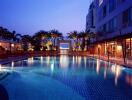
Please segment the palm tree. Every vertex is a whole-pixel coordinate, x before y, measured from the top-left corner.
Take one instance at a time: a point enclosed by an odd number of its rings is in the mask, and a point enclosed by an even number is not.
[[[79,33],[78,36],[80,39],[81,37],[81,49],[84,50],[85,46],[85,41],[86,33],[83,31]]]
[[[31,43],[33,42],[31,41],[33,41],[31,36],[27,35],[23,35],[21,40],[22,42],[24,51],[27,51],[28,49],[28,44]]]
[[[13,41],[19,42],[21,40],[22,36],[21,34],[16,33],[16,31],[13,31],[12,33],[12,37]]]
[[[53,40],[54,48],[56,45],[55,44],[57,43],[55,43],[57,39],[62,39],[63,37],[62,33],[57,30],[53,29],[55,30],[52,30],[49,32],[51,36],[51,37]]]
[[[77,46],[78,42],[78,32],[76,31],[72,31],[74,32],[66,33],[68,34],[68,38],[75,40],[74,41],[74,50]]]
[[[0,37],[3,38],[4,32],[4,28],[2,27],[0,27]]]
[[[22,37],[22,35],[18,33],[16,34],[15,35],[16,41],[19,42],[21,41]]]
[[[2,39],[6,39],[10,37],[9,36],[10,32],[9,33],[8,29],[1,27],[0,28],[0,35]]]
[[[41,30],[39,32],[35,33],[35,35],[33,37],[33,44],[35,48],[35,50],[42,50],[43,46],[46,45],[47,40],[50,38],[50,35],[47,31]]]
[[[43,40],[43,39],[47,39],[49,36],[48,32],[43,30],[38,31],[40,32],[35,33],[34,37],[35,36],[36,36]]]
[[[89,32],[85,32],[84,36],[85,34],[85,38],[86,44],[85,44],[88,50],[88,47],[91,43],[91,39],[96,39],[97,35],[95,33],[88,31]]]
[[[11,38],[12,36],[10,31],[7,30],[9,29],[3,28],[2,31],[2,38],[5,39],[11,40]]]

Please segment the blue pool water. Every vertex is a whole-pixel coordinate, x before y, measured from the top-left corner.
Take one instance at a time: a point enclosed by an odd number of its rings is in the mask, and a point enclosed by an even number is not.
[[[1,67],[1,71],[6,71],[10,74],[7,77],[2,80],[0,80],[0,93],[6,94],[6,100],[60,100],[132,100],[132,69],[125,68],[121,66],[96,59],[86,57],[74,56],[70,57],[66,56],[62,56],[58,57],[41,57],[29,58],[25,60],[16,62],[11,62],[10,64],[2,65]]]

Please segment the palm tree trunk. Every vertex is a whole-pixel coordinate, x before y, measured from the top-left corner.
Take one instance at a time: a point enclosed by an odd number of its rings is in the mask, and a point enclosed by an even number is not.
[[[83,38],[82,43],[82,49],[84,52],[85,44],[85,38]]]

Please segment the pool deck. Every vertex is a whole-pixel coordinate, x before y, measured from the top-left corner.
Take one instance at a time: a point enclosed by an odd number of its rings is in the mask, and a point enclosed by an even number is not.
[[[5,59],[1,59],[0,62],[0,64],[3,64],[1,65],[9,63],[13,61],[18,61],[23,60],[29,57],[27,56],[21,56],[17,57],[9,57]]]

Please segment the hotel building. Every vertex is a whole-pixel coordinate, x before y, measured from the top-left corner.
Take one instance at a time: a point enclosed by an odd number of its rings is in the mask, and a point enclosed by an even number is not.
[[[84,31],[92,33],[96,33],[96,29],[95,31],[96,25],[96,17],[97,19],[96,14],[96,9],[95,5],[96,7],[95,2],[94,0],[90,5],[88,11],[88,13],[86,17],[86,30]],[[89,40],[92,42],[96,40],[93,38]]]
[[[96,32],[95,31],[96,17],[95,13],[96,15],[95,2],[92,2],[90,5],[87,16],[86,17],[86,30],[88,33],[88,31],[92,32]]]
[[[22,44],[18,42],[7,40],[0,39],[0,55],[3,54],[4,54],[8,51],[13,53],[14,52],[21,51],[22,49]]]
[[[95,16],[96,16],[95,28],[96,32],[96,42],[92,43],[94,44],[94,53],[101,55],[106,55],[109,53],[110,56],[113,57],[122,57],[124,56],[128,58],[132,57],[132,0],[94,0],[96,12]],[[87,31],[87,26],[86,29]]]

